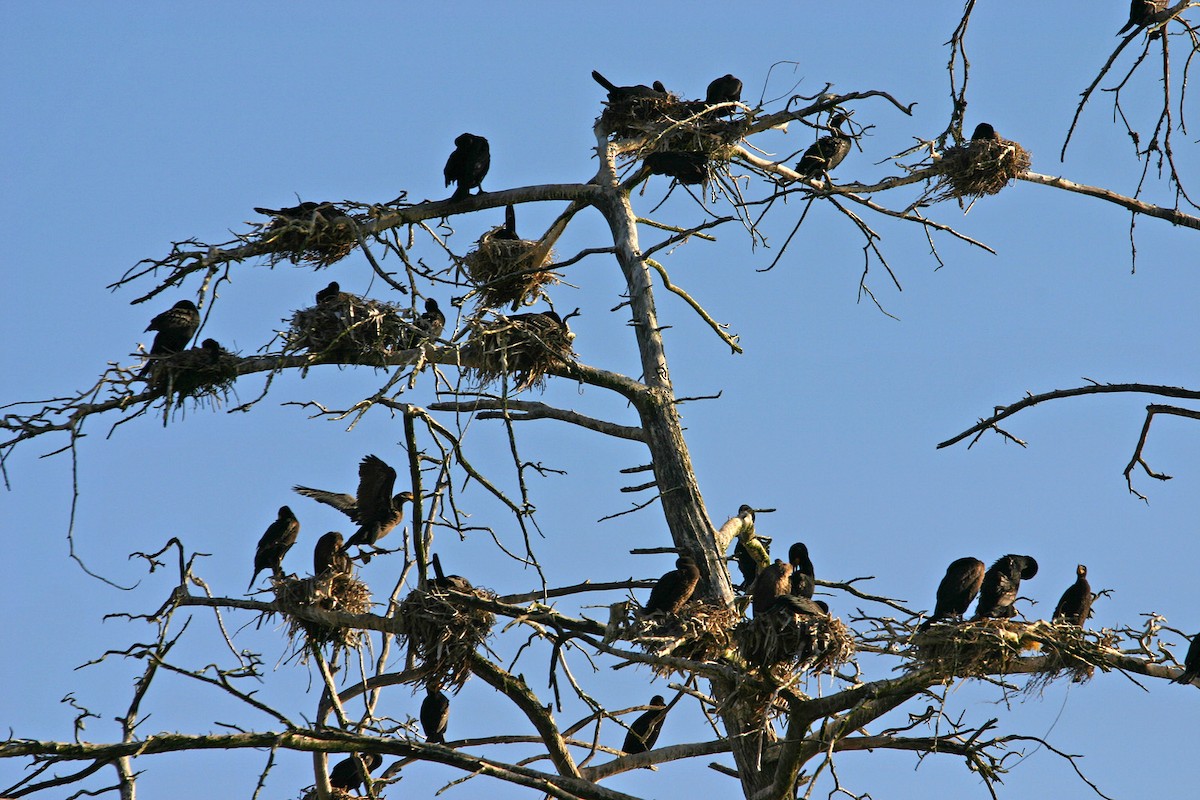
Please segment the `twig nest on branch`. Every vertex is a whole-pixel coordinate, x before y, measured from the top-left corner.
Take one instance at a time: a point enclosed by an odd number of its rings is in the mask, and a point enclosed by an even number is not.
[[[478,386],[482,387],[507,375],[513,379],[516,392],[532,387],[544,388],[546,374],[551,370],[573,360],[572,342],[574,337],[566,324],[553,311],[518,315],[471,323],[471,333],[463,352],[471,366],[465,371]]]
[[[457,603],[454,594],[433,588],[429,591],[413,590],[401,603],[396,612],[399,627],[407,641],[412,655],[425,669],[420,680],[424,684],[458,691],[470,677],[470,665],[473,654],[488,638],[495,623],[495,616],[492,612]],[[474,587],[461,592],[489,600],[495,599],[496,595],[487,589]]]
[[[496,235],[502,228],[483,234],[476,249],[464,256],[464,267],[478,294],[481,306],[493,308],[509,305],[515,311],[519,306],[531,304],[537,300],[543,286],[560,282],[557,275],[543,268],[552,260],[552,250],[544,247],[537,241],[503,238]]]
[[[742,656],[747,664],[780,683],[787,682],[795,672],[830,672],[852,659],[856,651],[852,632],[840,619],[827,614],[807,615],[770,611],[741,622],[734,631],[733,635]]]
[[[257,241],[270,246],[269,262],[272,266],[283,261],[288,261],[296,265],[308,265],[318,268],[330,266],[350,254],[358,244],[357,224],[354,218],[331,203],[320,203],[308,213],[299,213],[274,216]]]
[[[659,97],[633,97],[609,103],[600,118],[601,129],[618,141],[635,140],[637,145],[626,151],[632,158],[644,160],[653,173],[670,176],[686,184],[698,184],[707,180],[715,167],[729,162],[749,127],[750,118],[746,116],[725,117],[729,109],[714,109],[701,101],[684,101],[669,93]]]
[[[307,350],[314,355],[331,360],[378,365],[382,365],[384,357],[396,350],[408,349],[417,335],[412,326],[408,309],[339,291],[313,307],[294,312],[285,336],[285,350]]]
[[[728,653],[734,646],[732,631],[740,616],[732,608],[697,600],[688,603],[675,615],[660,613],[637,617],[622,637],[638,644],[648,653],[658,656],[670,656],[700,662],[715,661]],[[656,674],[667,677],[673,674],[684,675],[684,670],[668,664],[656,664],[651,667]]]
[[[155,358],[149,363],[151,387],[162,389],[178,406],[182,406],[185,399],[193,398],[199,406],[207,400],[215,407],[221,400],[226,399],[238,376],[239,357],[223,349],[215,340],[207,339],[201,347],[188,349],[165,357]]]
[[[316,609],[357,615],[367,613],[371,607],[370,591],[366,584],[350,573],[328,573],[320,577],[298,578],[287,578],[273,582],[275,597],[288,623],[288,637],[297,645],[304,643],[317,647],[332,646],[334,651],[356,649],[362,643],[363,631],[305,619],[292,613],[290,609]]]
[[[939,178],[933,192],[933,201],[938,202],[948,198],[965,199],[997,194],[1015,178],[1031,166],[1031,154],[1015,141],[999,138],[971,139],[961,145],[947,148],[935,165]]]
[[[366,795],[358,795],[348,790],[338,787],[331,787],[329,797],[333,800],[361,800]],[[318,794],[315,787],[303,793],[301,800],[317,800]],[[375,797],[382,799],[382,795],[376,794]]]

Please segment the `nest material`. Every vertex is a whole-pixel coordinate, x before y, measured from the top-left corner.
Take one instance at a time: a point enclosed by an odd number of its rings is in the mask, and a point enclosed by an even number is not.
[[[283,261],[288,261],[296,265],[310,265],[317,268],[330,266],[350,254],[359,243],[356,220],[333,206],[328,206],[307,217],[276,216],[266,227],[258,241],[270,246],[269,262],[272,266]]]
[[[487,640],[495,623],[495,616],[492,612],[454,603],[454,595],[434,590],[426,592],[418,589],[413,591],[402,601],[396,613],[412,654],[425,668],[420,679],[426,686],[434,688],[449,688],[456,693],[470,677],[470,664],[475,650]],[[492,601],[497,596],[488,590],[476,587],[469,590],[472,595]]]
[[[787,682],[797,671],[830,672],[852,659],[856,650],[851,630],[838,618],[830,616],[801,616],[767,611],[740,623],[734,631],[733,635],[742,656],[749,665],[778,682]]]
[[[530,305],[539,297],[542,287],[560,282],[557,275],[542,268],[552,260],[552,251],[541,251],[541,243],[536,241],[497,238],[493,230],[481,237],[477,248],[464,257],[464,266],[479,295],[481,306],[495,308],[509,304],[514,311],[521,305]]]
[[[386,303],[342,292],[312,307],[294,312],[285,339],[287,350],[304,350],[326,359],[382,366],[386,356],[396,350],[407,349],[417,335],[408,319],[408,310]]]
[[[671,93],[663,97],[635,97],[608,104],[600,118],[601,128],[617,140],[640,140],[640,144],[630,151],[634,158],[642,159],[653,153],[697,154],[706,160],[710,177],[715,166],[726,164],[737,151],[737,145],[749,128],[749,119],[745,117],[721,118],[700,101],[684,101]]]
[[[1070,624],[1039,621],[1024,623],[1011,620],[986,619],[962,624],[937,624],[913,636],[912,643],[917,666],[935,668],[958,677],[981,677],[1011,672],[1013,664],[1024,654],[1034,651],[1044,658],[1030,683],[1029,688],[1042,686],[1064,673],[1077,683],[1091,679],[1096,667],[1106,672],[1111,668],[1106,661],[1107,652],[1116,642],[1116,636],[1109,631],[1093,632]]]
[[[1015,178],[1031,166],[1031,154],[1017,142],[1009,140],[980,139],[972,140],[960,145],[947,148],[935,165],[939,179],[932,193],[935,202],[949,198],[970,199],[997,194]]]
[[[227,398],[238,376],[239,357],[219,347],[214,349],[204,348],[193,348],[152,360],[150,364],[151,372],[150,382],[153,387],[163,389],[178,408],[188,398],[194,399],[198,406],[208,401],[215,407]]]
[[[353,793],[348,790],[337,787],[331,787],[329,797],[333,800],[361,800],[366,795],[358,795]],[[318,796],[315,787],[303,793],[301,800],[317,800]],[[377,799],[383,797],[380,795],[376,794]]]
[[[314,647],[332,646],[334,650],[359,648],[363,635],[362,630],[310,621],[289,613],[288,608],[310,608],[354,614],[366,614],[371,608],[370,591],[366,584],[351,574],[343,573],[328,573],[320,577],[288,578],[272,581],[277,604],[281,606],[288,623],[288,636],[296,644],[304,642]]]
[[[528,314],[518,318],[501,318],[491,321],[474,323],[464,352],[472,364],[466,371],[469,378],[481,388],[507,375],[512,376],[517,392],[531,387],[544,388],[546,374],[552,369],[572,360],[572,335],[566,325],[541,314]]]
[[[699,662],[715,661],[735,647],[731,634],[740,616],[731,608],[696,600],[685,605],[677,615],[658,613],[637,618],[628,628],[624,636],[640,645],[646,652],[658,656],[671,656]],[[684,675],[683,671],[677,667],[665,664],[655,664],[650,667],[656,674],[665,677],[675,674]]]

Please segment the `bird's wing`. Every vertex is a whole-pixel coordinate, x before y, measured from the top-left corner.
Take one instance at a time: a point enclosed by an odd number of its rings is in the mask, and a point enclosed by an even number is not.
[[[313,499],[337,509],[347,515],[353,522],[359,522],[357,499],[351,495],[326,491],[298,485],[293,487],[294,491],[302,495]]]
[[[391,515],[393,491],[397,475],[395,470],[375,455],[369,455],[363,458],[359,468],[358,504],[359,520],[362,525],[368,520],[382,519]]]

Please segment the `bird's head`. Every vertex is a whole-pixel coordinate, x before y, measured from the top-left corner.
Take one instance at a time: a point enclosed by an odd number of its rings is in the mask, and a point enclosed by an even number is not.
[[[1021,578],[1024,580],[1030,579],[1036,575],[1038,571],[1038,565],[1035,559],[1030,556],[1022,556]]]
[[[791,545],[789,549],[789,562],[794,566],[798,565],[809,558],[809,554],[807,546],[804,543],[798,542]]]
[[[1087,569],[1086,565],[1080,564],[1076,568],[1077,577],[1082,579],[1087,577]]]

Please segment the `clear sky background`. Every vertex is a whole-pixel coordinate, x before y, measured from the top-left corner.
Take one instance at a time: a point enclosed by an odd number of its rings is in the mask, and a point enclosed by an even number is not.
[[[149,319],[198,286],[130,306],[152,283],[106,291],[138,259],[165,256],[173,240],[225,241],[257,217],[251,208],[311,200],[444,199],[441,168],[461,131],[488,137],[493,161],[484,189],[588,180],[595,172],[592,125],[605,93],[588,76],[595,67],[619,84],[660,81],[692,98],[715,76],[732,71],[746,82],[745,99],[879,88],[916,107],[910,119],[882,99],[855,104],[855,123],[873,126],[836,178],[867,181],[898,171],[884,159],[944,129],[950,111],[947,48],[959,3],[856,3],[835,20],[799,3],[206,3],[7,3],[0,7],[1,194],[0,402],[60,397],[91,385],[109,361],[129,364]],[[678,395],[723,395],[682,407],[708,512],[718,525],[744,502],[779,510],[759,523],[779,543],[807,541],[820,578],[876,577],[871,589],[928,609],[947,562],[965,555],[1034,554],[1042,571],[1023,588],[1045,618],[1083,561],[1095,588],[1114,591],[1096,604],[1092,626],[1135,624],[1153,610],[1189,633],[1200,627],[1194,592],[1200,428],[1182,419],[1159,419],[1146,454],[1172,482],[1136,478],[1149,504],[1127,493],[1122,474],[1142,425],[1146,397],[1109,396],[1059,402],[1021,414],[1007,426],[1029,449],[986,436],[973,450],[933,446],[1021,395],[1096,381],[1196,386],[1197,232],[1142,218],[1130,238],[1130,215],[1110,204],[1021,182],[967,213],[947,202],[928,213],[997,249],[997,256],[939,236],[936,260],[917,226],[872,217],[903,292],[873,262],[868,283],[894,320],[858,296],[863,240],[846,220],[819,203],[777,267],[765,273],[803,204],[776,207],[764,249],[728,225],[715,243],[692,241],[665,260],[673,278],[739,335],[747,353],[735,357],[673,296],[657,294]],[[324,367],[281,379],[249,415],[193,409],[109,428],[116,418],[90,420],[79,448],[75,548],[91,569],[136,590],[122,592],[86,576],[68,557],[72,454],[38,458],[66,442],[48,436],[21,446],[5,463],[11,490],[0,494],[0,574],[10,655],[0,663],[0,723],[20,738],[71,739],[73,714],[64,694],[96,712],[82,737],[112,741],[141,665],[114,658],[80,671],[78,665],[154,635],[145,624],[102,619],[107,612],[150,613],[169,596],[174,570],[149,574],[127,553],[156,550],[172,535],[204,554],[198,570],[217,594],[243,595],[258,538],[284,502],[299,514],[302,538],[285,566],[305,570],[317,535],[346,524],[335,512],[291,493],[293,483],[350,491],[365,452],[402,465],[401,423],[377,410],[356,427],[310,418],[293,400],[343,407],[383,386],[384,372]],[[1116,45],[1126,2],[980,3],[967,38],[971,65],[967,129],[983,119],[1033,152],[1033,170],[1134,193],[1142,168],[1106,94],[1087,108],[1065,164],[1057,156],[1079,95]],[[1087,754],[1079,765],[1110,797],[1187,796],[1200,776],[1193,749],[1197,689],[1109,674],[1003,702],[994,687],[956,688],[949,702],[979,722],[998,715],[1001,731],[1040,735],[1065,752]],[[657,576],[671,567],[669,556],[629,556],[629,548],[671,544],[658,510],[597,522],[632,503],[618,469],[646,463],[645,449],[551,422],[521,424],[523,456],[569,473],[532,482],[543,533],[537,551],[556,583]],[[235,264],[202,334],[252,355],[332,278],[352,292],[395,301],[358,253],[327,271]],[[576,351],[586,364],[638,374],[615,262],[594,256],[575,265],[552,295],[560,312],[578,308]],[[844,754],[839,773],[846,787],[886,798],[987,797],[981,781],[952,756]],[[144,797],[250,797],[265,752],[140,758]],[[146,701],[142,732],[268,729],[273,723],[196,684],[161,676]],[[278,627],[228,614],[236,645],[263,653],[268,672],[259,692],[297,718],[312,717],[319,694],[313,673],[290,662]],[[536,589],[536,574],[501,556],[487,536],[442,534],[436,547],[453,570],[502,593]],[[738,787],[697,760],[611,780],[607,785],[649,797],[740,797]],[[1003,786],[1004,796],[1086,796],[1067,763],[1033,747]],[[528,729],[477,680],[454,699],[450,738]],[[575,663],[608,707],[635,705],[666,688],[646,671]],[[632,410],[601,391],[554,379],[542,399],[631,425]],[[1131,81],[1122,109],[1148,139],[1159,85],[1149,62]],[[637,211],[677,225],[698,224],[704,215],[684,196],[652,212],[668,185],[655,177],[636,198]],[[309,757],[282,753],[263,797],[294,798],[312,779]],[[209,615],[198,614],[175,660],[200,667],[221,650]],[[501,472],[509,455],[501,427],[476,421],[470,450],[480,465]],[[458,774],[415,764],[390,796],[427,797]],[[609,243],[599,215],[584,213],[558,248],[562,255]],[[705,738],[700,714],[683,704],[667,720],[661,744]],[[470,509],[512,545],[520,534],[493,503],[471,494]],[[457,251],[503,218],[497,210],[454,220]],[[520,232],[539,234],[562,205],[521,208]],[[445,796],[531,796],[479,778]],[[769,141],[780,157],[807,146],[814,134],[800,125]],[[396,563],[378,558],[363,573],[379,595],[395,581]],[[547,653],[536,649],[517,668],[544,692]],[[1193,139],[1179,133],[1177,159],[1200,193]],[[419,706],[402,688],[387,697],[383,712],[402,720]],[[1170,205],[1173,193],[1152,169],[1143,198]],[[421,406],[436,401],[428,376],[406,398]],[[261,376],[237,384],[241,401],[259,395]],[[0,785],[11,785],[23,767],[0,762]],[[869,678],[888,676],[891,662],[865,662]],[[568,698],[561,721],[582,717],[583,705]],[[854,602],[834,594],[834,612],[852,614]],[[417,253],[437,265],[446,257],[426,246]],[[610,726],[602,738],[619,747],[623,733]]]

